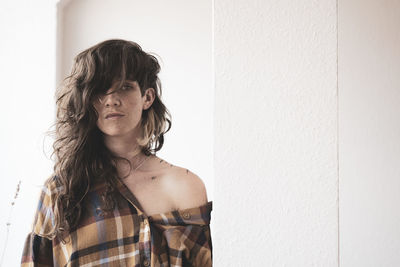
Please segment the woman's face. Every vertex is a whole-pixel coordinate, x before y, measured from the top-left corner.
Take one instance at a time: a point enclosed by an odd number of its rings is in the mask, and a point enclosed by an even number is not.
[[[107,90],[106,94],[101,94],[94,100],[94,107],[98,114],[97,127],[103,132],[105,136],[136,137],[140,134],[140,122],[143,110],[148,109],[151,105],[154,99],[154,88],[148,88],[142,98],[139,85],[136,81],[126,80],[125,84],[120,88],[116,88],[118,85],[118,81],[114,81],[111,88]]]

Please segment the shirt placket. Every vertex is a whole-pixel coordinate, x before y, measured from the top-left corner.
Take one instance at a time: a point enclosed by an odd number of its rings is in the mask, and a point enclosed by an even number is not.
[[[143,233],[144,234],[140,235],[139,241],[143,246],[143,252],[141,255],[141,261],[144,267],[145,266],[150,266],[151,260],[151,235],[149,221],[146,215],[142,214],[141,226],[142,228]]]
[[[151,260],[151,237],[150,226],[149,221],[147,215],[143,212],[139,203],[136,198],[125,184],[121,180],[118,189],[123,197],[134,207],[137,212],[137,214],[140,219],[139,244],[140,252],[139,250],[140,255],[140,259],[141,265],[146,267],[150,266]]]

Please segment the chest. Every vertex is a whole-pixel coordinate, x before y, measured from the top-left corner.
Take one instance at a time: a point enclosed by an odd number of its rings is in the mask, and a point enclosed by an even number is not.
[[[143,212],[148,216],[155,214],[163,213],[168,212],[175,209],[173,198],[170,191],[166,185],[168,184],[168,177],[163,175],[153,173],[155,174],[137,174],[128,176],[124,181],[125,184],[138,201],[141,207]]]

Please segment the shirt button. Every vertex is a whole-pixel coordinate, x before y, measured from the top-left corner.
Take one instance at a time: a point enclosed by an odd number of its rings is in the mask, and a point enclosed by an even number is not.
[[[185,212],[182,214],[184,219],[189,219],[191,216],[189,212]]]
[[[149,266],[150,264],[149,260],[145,259],[143,262],[144,267],[145,266]]]

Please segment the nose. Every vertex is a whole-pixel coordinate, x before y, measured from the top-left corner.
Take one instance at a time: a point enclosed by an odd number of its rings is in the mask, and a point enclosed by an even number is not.
[[[104,105],[108,107],[111,106],[117,106],[121,104],[121,102],[120,97],[117,91],[119,90],[115,90],[110,92],[108,91],[106,95],[103,96],[100,100],[100,102],[104,104]]]

